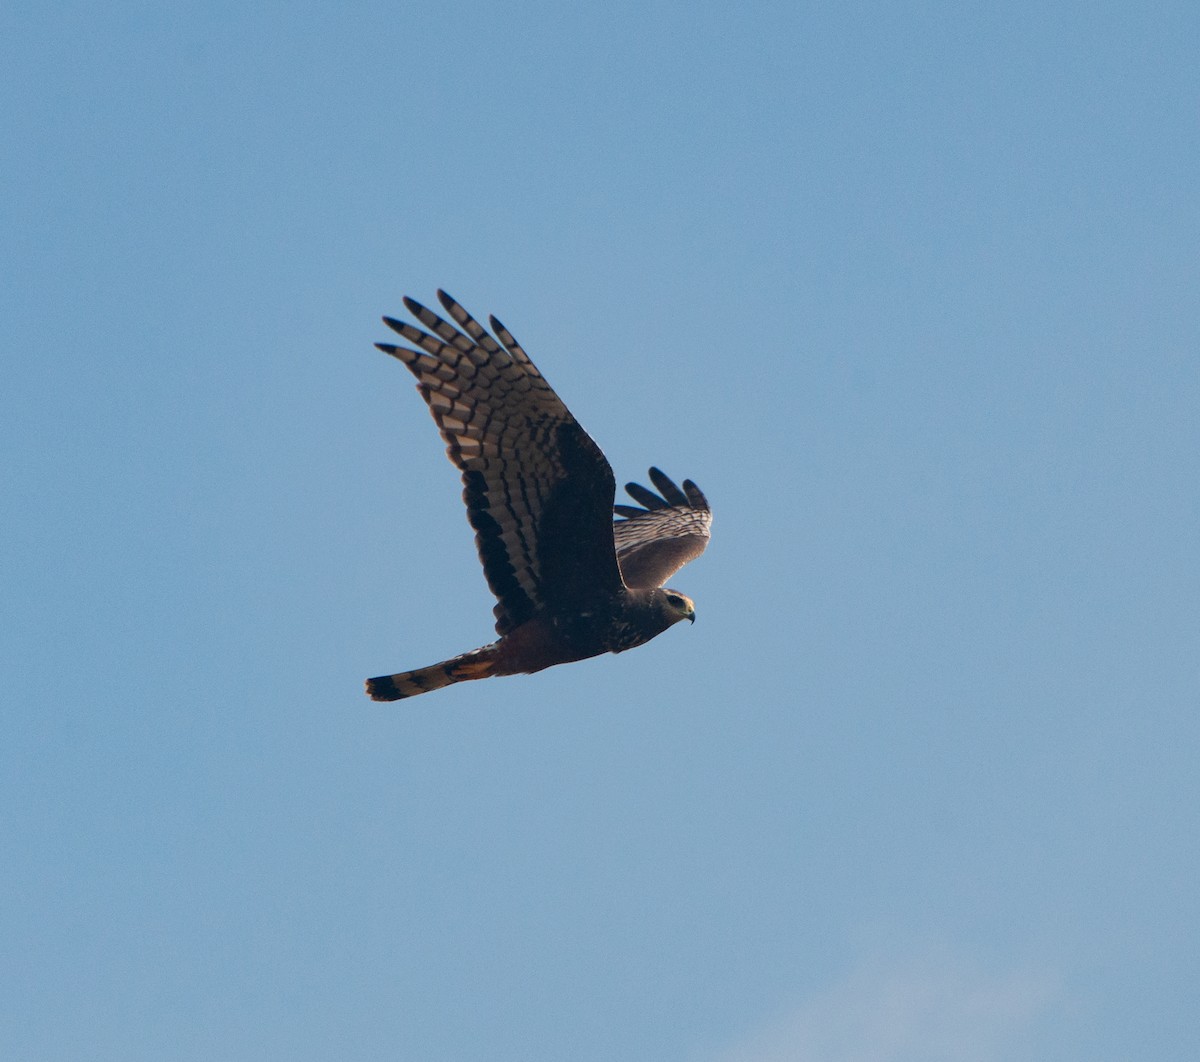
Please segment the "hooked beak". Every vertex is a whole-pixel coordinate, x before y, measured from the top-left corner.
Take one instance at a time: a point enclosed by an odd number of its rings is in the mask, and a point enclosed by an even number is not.
[[[696,614],[694,608],[693,611],[688,614],[688,618],[691,624],[694,624],[696,620]]]

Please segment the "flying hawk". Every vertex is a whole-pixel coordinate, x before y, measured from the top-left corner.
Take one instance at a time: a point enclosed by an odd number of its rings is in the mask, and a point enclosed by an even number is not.
[[[408,311],[427,331],[385,316],[384,323],[417,349],[377,343],[379,349],[403,362],[414,376],[446,443],[449,459],[461,470],[468,516],[489,587],[499,601],[494,610],[498,641],[428,667],[366,680],[366,692],[377,701],[399,700],[462,681],[522,673],[640,646],[681,620],[695,621],[695,605],[686,595],[662,585],[667,578],[706,549],[712,516],[705,495],[688,479],[679,487],[655,467],[648,473],[657,493],[632,482],[625,489],[640,506],[614,505],[615,478],[607,459],[558,397],[511,334],[495,317],[490,317],[491,335],[443,290],[437,296],[454,325],[410,298],[403,299]]]

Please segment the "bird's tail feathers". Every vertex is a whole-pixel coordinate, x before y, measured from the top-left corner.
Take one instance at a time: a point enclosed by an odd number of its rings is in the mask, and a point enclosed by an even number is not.
[[[498,660],[497,643],[488,645],[423,668],[387,676],[380,676],[366,680],[366,692],[375,701],[395,701],[438,689],[459,682],[486,678],[500,673],[497,669]]]

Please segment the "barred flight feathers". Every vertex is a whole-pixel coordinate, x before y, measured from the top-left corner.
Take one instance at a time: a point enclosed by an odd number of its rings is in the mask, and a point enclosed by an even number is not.
[[[462,332],[411,298],[404,299],[407,309],[434,335],[388,317],[385,323],[421,350],[378,344],[380,349],[405,362],[414,375],[446,443],[448,456],[462,471],[465,502],[487,580],[498,601],[495,611],[497,632],[502,635],[530,619],[541,607],[574,603],[583,608],[593,596],[606,599],[616,594],[621,586],[608,514],[616,483],[607,461],[506,329],[495,323],[503,348],[459,304],[439,290],[440,301]]]
[[[657,468],[650,468],[649,475],[659,495],[636,483],[628,483],[625,488],[628,494],[644,507],[640,508],[622,504],[614,505],[614,513],[621,518],[613,524],[613,529],[622,576],[626,586],[644,588],[664,585],[667,579],[687,563],[702,554],[709,542],[712,517],[708,502],[702,491],[690,480],[684,481],[682,490]]]
[[[512,334],[493,316],[490,333],[444,291],[437,294],[450,322],[409,297],[403,303],[422,328],[387,316],[383,322],[412,346],[376,345],[405,364],[413,374],[445,442],[449,458],[461,471],[467,512],[487,581],[496,598],[497,642],[429,667],[368,680],[367,691],[376,700],[396,700],[464,680],[536,671],[551,665],[639,646],[681,619],[695,620],[695,608],[687,596],[660,588],[662,580],[705,549],[711,517],[705,496],[688,480],[681,489],[655,468],[649,473],[659,495],[632,483],[627,489],[645,508],[615,507],[626,519],[613,524],[615,478],[606,458],[557,396]]]
[[[493,674],[497,656],[496,643],[492,644],[431,666],[387,676],[380,676],[366,680],[366,689],[369,696],[375,701],[395,701],[438,689],[457,682],[489,677]]]

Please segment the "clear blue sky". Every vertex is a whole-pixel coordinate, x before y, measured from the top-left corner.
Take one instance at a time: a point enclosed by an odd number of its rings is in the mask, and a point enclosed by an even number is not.
[[[1200,780],[1200,299],[1200,11],[1194,3],[555,4],[144,4],[8,3],[0,17],[2,196],[3,677],[0,1055],[23,1060],[938,1062],[1200,1058]],[[490,639],[490,607],[451,465],[406,371],[371,347],[405,293],[429,301],[438,286],[511,328],[610,458],[622,483],[654,464],[701,483],[717,510],[712,549],[672,581],[697,601],[699,621],[634,652],[381,707],[362,696],[363,677],[429,663]]]

